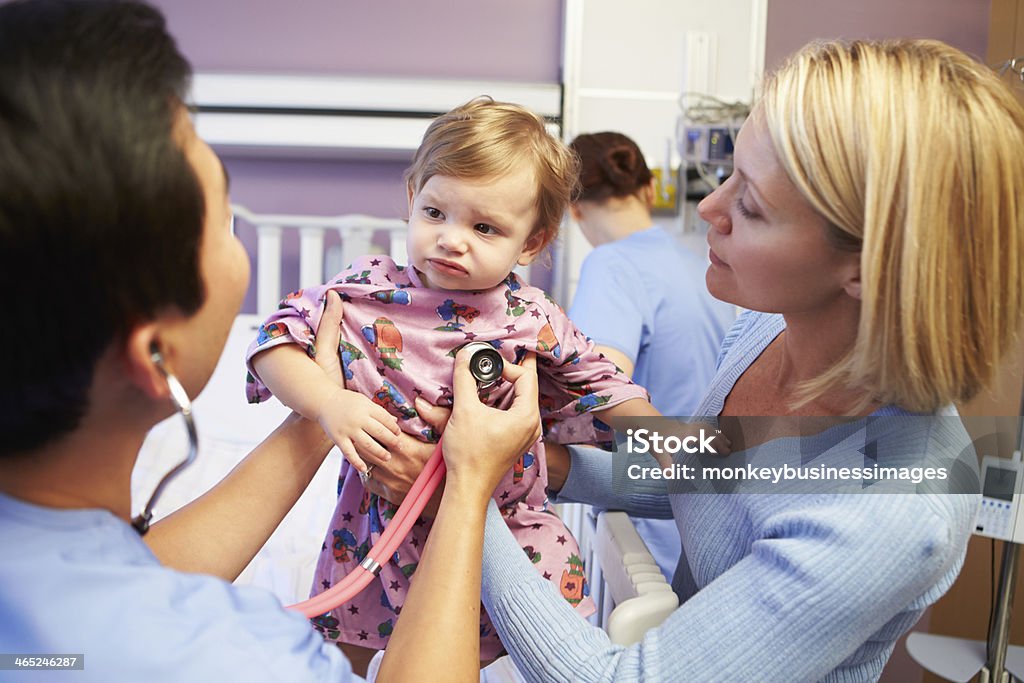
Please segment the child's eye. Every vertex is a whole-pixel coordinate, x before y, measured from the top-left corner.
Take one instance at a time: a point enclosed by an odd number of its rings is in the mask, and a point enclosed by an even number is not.
[[[483,223],[479,223],[474,226],[474,229],[481,234],[498,234],[496,229],[492,226]]]
[[[425,207],[423,211],[429,218],[434,219],[438,219],[443,218],[443,213],[439,210],[433,207]]]

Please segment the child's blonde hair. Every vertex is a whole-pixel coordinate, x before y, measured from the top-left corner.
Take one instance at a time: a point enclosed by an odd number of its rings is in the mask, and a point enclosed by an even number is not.
[[[804,401],[838,386],[861,387],[875,400],[926,413],[954,401],[966,401],[990,384],[1002,354],[1017,337],[1024,318],[1024,204],[1017,195],[1024,190],[1024,111],[1007,86],[992,72],[957,50],[937,41],[902,40],[898,41],[812,44],[795,55],[766,82],[763,101],[764,117],[778,157],[797,188],[829,222],[829,239],[839,248],[860,252],[862,300],[858,334],[853,349],[831,370],[805,386]]]
[[[428,128],[410,166],[405,173],[405,179],[410,190],[417,193],[432,176],[439,175],[461,178],[489,178],[506,173],[521,161],[529,161],[536,175],[538,217],[534,232],[543,235],[542,248],[554,240],[570,200],[574,197],[578,181],[578,162],[567,146],[548,132],[542,119],[521,105],[495,101],[488,97],[480,97],[458,107],[434,120]]]

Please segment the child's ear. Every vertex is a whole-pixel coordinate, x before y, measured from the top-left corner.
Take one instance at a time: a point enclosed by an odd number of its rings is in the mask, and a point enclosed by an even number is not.
[[[546,245],[545,236],[543,231],[537,230],[532,233],[525,243],[523,249],[517,262],[519,266],[526,266],[533,262]]]

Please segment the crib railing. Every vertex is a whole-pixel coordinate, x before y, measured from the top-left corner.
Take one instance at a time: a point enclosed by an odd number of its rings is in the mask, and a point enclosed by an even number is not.
[[[241,205],[234,204],[232,208],[236,216],[253,225],[257,232],[257,315],[263,319],[275,310],[279,301],[287,292],[283,291],[281,282],[282,242],[284,230],[296,230],[299,235],[299,288],[322,283],[324,279],[351,262],[355,257],[372,252],[375,234],[382,233],[386,235],[386,253],[400,263],[405,261],[404,235],[407,228],[406,222],[400,219],[387,219],[359,214],[347,214],[335,216],[316,216],[273,214],[258,214]],[[333,230],[341,237],[340,256],[334,264],[325,263],[325,235]]]

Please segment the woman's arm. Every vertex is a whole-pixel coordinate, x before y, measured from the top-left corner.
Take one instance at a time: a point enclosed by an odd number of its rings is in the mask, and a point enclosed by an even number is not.
[[[333,445],[316,423],[310,422],[293,413],[210,491],[153,525],[143,538],[162,564],[180,571],[210,574],[232,582],[255,556],[308,485]]]
[[[232,582],[257,553],[306,488],[334,444],[317,424],[292,414],[210,491],[152,526],[144,539],[163,564],[181,571],[211,574]],[[342,316],[341,303],[336,294],[329,297],[321,328],[337,336]],[[336,387],[341,385],[342,374],[336,353],[318,353],[316,360],[321,374],[333,380]],[[337,349],[336,338],[333,345],[317,344],[318,349]]]
[[[950,528],[967,522],[954,512],[939,514],[920,495],[779,496],[763,496],[773,508],[752,538],[752,551],[692,596],[658,628],[650,630],[640,642],[627,648],[611,644],[604,633],[578,616],[532,568],[495,509],[487,518],[482,600],[505,645],[528,681],[577,682],[656,680],[819,680],[875,635],[879,646],[868,655],[884,659],[895,641],[950,584],[962,560],[967,536]]]
[[[596,448],[584,446],[569,446],[548,442],[545,444],[548,467],[549,491],[553,503],[576,502],[590,504],[606,509],[624,511],[634,516],[663,519],[670,519],[673,515],[668,495],[661,482],[652,482],[650,490],[641,490],[642,482],[633,482],[616,484],[615,469],[615,458],[620,457]]]

